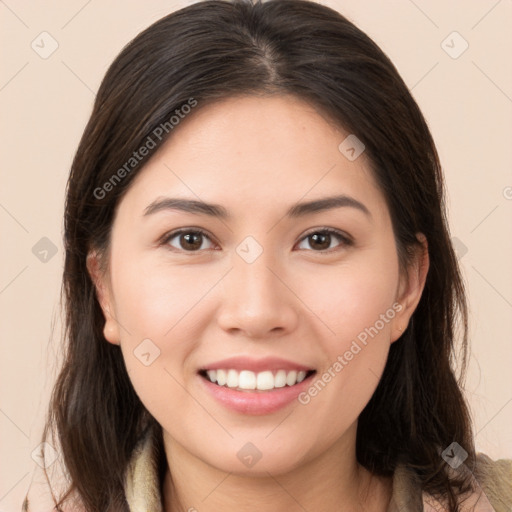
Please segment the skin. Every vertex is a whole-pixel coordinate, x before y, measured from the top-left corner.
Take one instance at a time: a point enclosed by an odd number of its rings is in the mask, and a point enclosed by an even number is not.
[[[355,452],[357,420],[380,380],[391,344],[400,337],[421,297],[429,264],[426,239],[419,233],[421,244],[411,267],[400,271],[389,211],[371,173],[365,154],[350,162],[337,148],[348,134],[322,116],[312,106],[292,96],[236,97],[203,107],[183,120],[163,147],[151,157],[120,202],[114,221],[106,274],[98,272],[98,255],[92,251],[87,261],[105,316],[105,340],[120,345],[133,386],[145,406],[163,427],[165,449],[170,470],[165,477],[163,495],[165,510],[236,511],[244,510],[287,511],[386,511],[391,495],[391,479],[374,477],[357,463]],[[321,376],[364,330],[398,302],[402,308],[306,406],[294,401],[283,409],[268,415],[250,416],[228,410],[204,392],[197,371],[204,364],[231,356],[280,357],[313,367]],[[233,215],[229,221],[170,209],[144,216],[143,212],[152,202],[165,196],[195,199],[222,205]],[[343,193],[365,204],[371,216],[351,207],[340,207],[294,219],[285,218],[285,211],[293,204]],[[200,228],[208,233],[192,249],[179,235],[159,245],[162,236],[180,228]],[[146,367],[133,353],[142,340],[149,338],[160,350],[160,356]],[[235,250],[250,234],[264,251],[253,263],[247,263]],[[334,235],[321,247],[308,236],[328,226],[350,235],[355,243],[348,245]],[[236,453],[248,442],[252,442],[263,456],[251,469],[242,464]]]

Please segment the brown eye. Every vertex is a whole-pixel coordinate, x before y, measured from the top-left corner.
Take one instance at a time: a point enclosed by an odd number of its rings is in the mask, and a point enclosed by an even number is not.
[[[211,238],[203,230],[197,229],[182,229],[171,233],[162,240],[162,245],[170,245],[174,250],[192,253],[203,250],[212,249],[212,247],[204,247],[203,244],[206,239],[211,242]],[[341,232],[330,228],[313,231],[304,237],[300,242],[309,241],[309,247],[318,253],[331,252],[333,240],[338,239],[339,243],[334,248],[335,251],[338,247],[349,246],[353,244],[352,240]]]
[[[336,230],[330,229],[324,229],[311,232],[301,240],[309,240],[309,246],[314,249],[314,252],[319,252],[326,251],[333,248],[331,246],[332,241],[336,238],[342,242],[337,246],[351,245],[352,241],[346,236]]]
[[[202,249],[206,249],[203,246],[204,239],[209,239],[205,232],[198,230],[181,230],[170,234],[170,235],[163,240],[163,244],[168,244],[172,247],[178,250],[182,250],[188,252],[197,252]],[[177,238],[177,244],[175,245],[170,241]]]

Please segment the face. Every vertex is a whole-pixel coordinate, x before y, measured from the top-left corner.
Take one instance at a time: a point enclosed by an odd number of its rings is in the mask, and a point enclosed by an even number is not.
[[[291,470],[326,453],[353,451],[357,418],[373,394],[385,366],[390,344],[399,338],[419,300],[426,272],[425,262],[400,273],[392,225],[384,197],[372,176],[365,153],[350,161],[338,148],[349,134],[325,120],[311,105],[290,96],[232,98],[200,109],[183,120],[170,139],[143,168],[119,204],[112,230],[108,276],[98,276],[94,253],[88,262],[106,318],[104,333],[109,342],[119,344],[136,393],[163,428],[166,446],[186,453],[216,468],[235,473],[282,472]],[[196,208],[188,200],[217,206]],[[338,197],[330,204],[313,202]],[[263,464],[250,465],[260,454]]]

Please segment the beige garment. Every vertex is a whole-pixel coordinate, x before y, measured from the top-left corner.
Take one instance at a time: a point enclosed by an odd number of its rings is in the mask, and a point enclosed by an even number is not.
[[[163,512],[161,490],[161,482],[158,475],[158,447],[151,429],[148,429],[135,448],[125,476],[125,494],[131,512]],[[505,459],[494,461],[483,454],[478,454],[476,468],[473,474],[477,484],[481,484],[481,492],[473,495],[463,503],[461,512],[512,512],[512,459]],[[421,491],[417,479],[412,471],[404,466],[398,466],[393,476],[393,488],[392,497],[387,512],[445,512],[439,503]],[[48,492],[41,494],[41,486],[37,495],[36,483],[33,481],[21,512],[58,512],[52,506],[51,498]],[[72,512],[69,508],[62,512]]]

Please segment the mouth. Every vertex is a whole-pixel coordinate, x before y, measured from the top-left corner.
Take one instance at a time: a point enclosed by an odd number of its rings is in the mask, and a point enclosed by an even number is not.
[[[256,393],[259,392],[266,392],[293,387],[308,379],[316,374],[316,370],[289,370],[285,369],[269,370],[265,370],[258,372],[247,370],[239,370],[231,368],[221,368],[217,369],[202,369],[197,372],[205,380],[220,387],[228,388],[235,391]]]
[[[198,368],[197,374],[201,385],[201,389],[218,404],[232,412],[247,415],[265,415],[274,413],[292,405],[303,392],[311,385],[311,381],[317,370],[295,361],[284,358],[268,356],[263,358],[256,358],[245,355],[239,355],[213,362]]]

